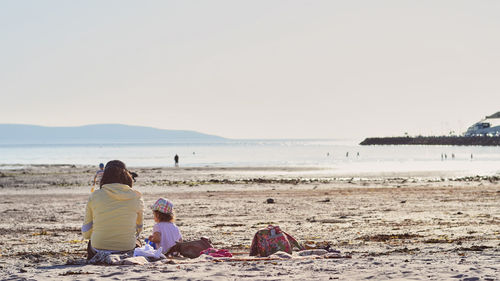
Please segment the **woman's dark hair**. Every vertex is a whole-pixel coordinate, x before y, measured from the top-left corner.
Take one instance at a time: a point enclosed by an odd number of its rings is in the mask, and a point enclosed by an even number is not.
[[[100,186],[101,188],[104,184],[117,183],[125,184],[132,188],[133,183],[133,179],[129,172],[126,168],[126,165],[122,161],[118,160],[112,160],[106,164],[102,178],[100,182]]]
[[[154,213],[158,216],[158,220],[161,222],[173,222],[175,217],[173,213],[163,213],[159,211],[155,210]]]

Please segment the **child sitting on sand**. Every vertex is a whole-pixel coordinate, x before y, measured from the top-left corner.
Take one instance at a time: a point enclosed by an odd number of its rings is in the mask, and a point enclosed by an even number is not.
[[[153,227],[153,235],[149,236],[149,240],[156,243],[157,247],[162,247],[162,253],[166,253],[173,246],[178,242],[182,242],[182,236],[178,227],[173,223],[174,219],[173,207],[173,203],[166,199],[160,198],[154,203],[152,207],[154,218],[156,223]]]

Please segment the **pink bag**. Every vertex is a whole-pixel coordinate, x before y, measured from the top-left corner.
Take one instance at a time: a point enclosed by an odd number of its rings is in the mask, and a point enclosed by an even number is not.
[[[200,253],[203,254],[209,255],[213,257],[231,257],[233,256],[228,250],[224,249],[219,249],[209,248],[205,250]]]

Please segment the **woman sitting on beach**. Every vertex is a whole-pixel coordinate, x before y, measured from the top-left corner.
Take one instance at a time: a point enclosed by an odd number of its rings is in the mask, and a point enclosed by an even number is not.
[[[114,160],[106,164],[100,184],[100,188],[91,194],[87,203],[85,219],[82,229],[83,237],[90,240],[88,244],[87,259],[91,259],[98,251],[105,251],[111,253],[133,250],[136,246],[136,238],[142,230],[144,205],[141,193],[132,189],[133,178],[122,161]]]

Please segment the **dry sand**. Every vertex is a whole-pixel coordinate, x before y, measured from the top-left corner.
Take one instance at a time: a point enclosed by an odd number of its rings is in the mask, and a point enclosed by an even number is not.
[[[0,170],[0,279],[5,280],[130,280],[305,280],[356,280],[369,279],[378,280],[395,279],[418,280],[500,280],[500,188],[496,177],[475,177],[450,180],[439,174],[423,178],[419,175],[361,175],[331,178],[323,170],[299,168],[138,168],[139,178],[134,187],[143,193],[145,204],[150,205],[159,197],[167,197],[175,203],[178,224],[186,241],[209,235],[215,247],[228,249],[237,254],[233,260],[216,261],[205,258],[165,260],[144,265],[124,266],[85,265],[86,241],[82,240],[80,229],[94,171],[94,167],[63,165],[38,165]],[[299,240],[312,246],[328,244],[340,251],[343,258],[300,257],[295,253],[293,259],[253,260],[248,257],[249,246],[255,232],[268,224],[276,224]],[[143,238],[150,234],[153,223],[151,211],[146,210]],[[274,198],[275,204],[266,204],[268,198]]]

